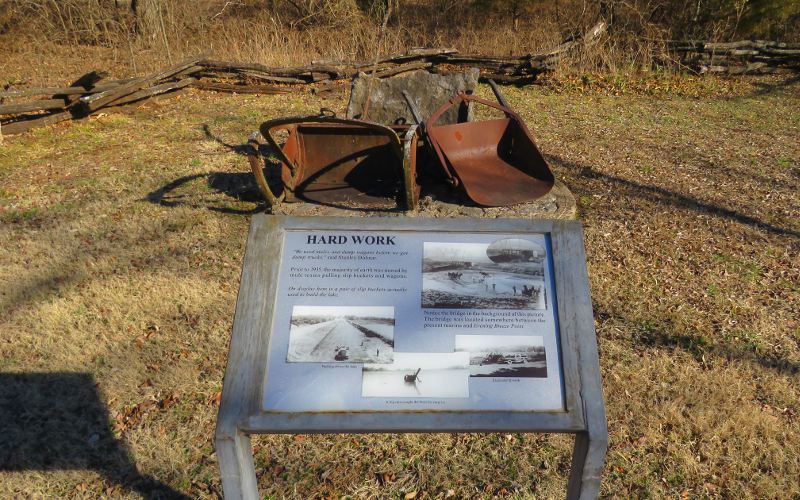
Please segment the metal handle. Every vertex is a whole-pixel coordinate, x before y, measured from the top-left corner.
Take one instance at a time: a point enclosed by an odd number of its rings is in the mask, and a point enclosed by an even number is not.
[[[419,110],[409,94],[407,90],[403,90],[402,93],[411,112],[413,118],[418,125],[422,125],[423,121],[421,114]]]
[[[492,79],[488,79],[488,82],[496,98],[501,105],[505,107],[510,109],[510,106],[501,92],[496,82]]]
[[[429,119],[425,122],[426,128],[428,128],[435,125],[439,118],[450,108],[461,103],[476,102],[501,111],[508,116],[521,120],[517,114],[509,107],[500,103],[494,103],[485,99],[473,95],[469,95],[463,92],[459,92],[456,96],[454,96],[432,113]]]
[[[257,184],[266,201],[269,206],[275,206],[282,201],[284,197],[284,192],[277,196],[275,195],[269,186],[263,174],[263,169],[259,160],[259,148],[260,144],[258,140],[259,132],[255,131],[248,137],[248,149],[247,158]]]

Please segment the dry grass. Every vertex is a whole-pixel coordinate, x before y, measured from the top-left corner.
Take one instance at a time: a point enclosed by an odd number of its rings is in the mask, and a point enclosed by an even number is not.
[[[0,489],[0,497],[88,497],[181,492],[196,498],[220,493],[212,435],[249,216],[257,207],[243,158],[232,151],[263,118],[345,106],[343,99],[300,96],[236,96],[189,92],[148,102],[123,114],[113,113],[7,140],[0,150],[0,361]],[[800,495],[800,374],[800,273],[797,262],[800,245],[800,86],[797,81],[757,80],[747,84],[719,84],[723,91],[695,99],[689,82],[684,97],[662,92],[654,96],[595,87],[582,80],[566,91],[550,88],[506,89],[507,97],[530,125],[554,169],[578,197],[584,223],[611,437],[603,491],[611,497],[693,497],[796,498]],[[453,436],[273,436],[254,440],[261,491],[271,497],[397,497],[416,490],[422,497],[560,497],[569,466],[570,437],[484,434]],[[20,410],[31,404],[41,417]],[[19,444],[36,436],[34,447]]]
[[[80,70],[104,69],[119,77],[155,71],[184,58],[204,53],[217,58],[295,67],[316,60],[368,61],[378,53],[395,53],[422,46],[452,47],[464,53],[479,53],[503,56],[549,51],[566,38],[590,29],[602,16],[613,25],[599,41],[570,58],[557,70],[564,74],[601,72],[634,73],[659,67],[680,70],[666,50],[668,40],[706,40],[765,39],[792,42],[800,37],[800,5],[797,1],[752,3],[733,1],[702,2],[688,10],[684,0],[614,2],[613,14],[600,14],[607,2],[564,0],[556,2],[425,0],[395,2],[385,36],[379,35],[385,2],[378,0],[139,0],[137,15],[130,8],[131,0],[66,0],[46,2],[27,0],[0,1],[0,85],[24,83],[32,85],[65,84],[77,77]]]
[[[131,29],[135,19],[129,14],[113,20],[114,9],[84,0],[68,0],[64,3],[85,14],[76,17],[76,26],[68,25],[62,30],[55,7],[12,18],[8,31],[3,31],[0,18],[0,45],[3,55],[0,59],[0,88],[5,84],[51,85],[68,83],[84,72],[97,69],[109,71],[115,78],[156,71],[179,60],[201,54],[220,59],[259,63],[271,66],[296,66],[308,64],[315,60],[336,61],[371,61],[377,54],[402,53],[412,47],[454,47],[463,52],[503,55],[518,55],[552,49],[569,32],[595,20],[576,20],[563,30],[551,19],[530,18],[515,31],[506,14],[475,9],[454,8],[444,13],[438,3],[423,0],[404,5],[394,16],[379,45],[380,20],[355,8],[353,0],[334,0],[315,3],[331,5],[333,12],[318,15],[313,23],[297,25],[296,13],[284,2],[274,11],[265,8],[262,2],[229,2],[230,7],[221,11],[222,3],[209,0],[186,2],[169,0],[163,2],[164,26],[151,36],[137,35]],[[96,25],[104,15],[115,30],[108,33]]]

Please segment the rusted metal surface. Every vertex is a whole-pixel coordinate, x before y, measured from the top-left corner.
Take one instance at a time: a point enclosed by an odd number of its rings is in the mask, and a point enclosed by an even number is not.
[[[387,126],[361,120],[337,118],[330,113],[318,116],[286,118],[264,122],[259,129],[280,160],[281,192],[274,192],[264,176],[262,163],[253,153],[248,157],[259,188],[269,204],[302,201],[343,208],[400,209],[411,210],[415,209],[419,189],[416,185],[416,127],[407,125]],[[282,129],[287,133],[286,141],[280,146],[274,135]]]
[[[521,118],[507,106],[491,102],[475,96],[459,93],[434,112],[425,124],[425,132],[447,178],[455,186],[461,186],[470,199],[482,206],[507,206],[534,200],[548,194],[554,183],[554,177]],[[500,119],[443,125],[435,125],[442,114],[453,106],[476,102],[502,111],[507,117]],[[500,95],[499,100],[504,101]]]

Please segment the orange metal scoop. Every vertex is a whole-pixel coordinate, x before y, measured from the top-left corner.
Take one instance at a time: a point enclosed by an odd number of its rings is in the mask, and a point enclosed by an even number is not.
[[[434,112],[426,123],[425,131],[446,175],[454,186],[462,186],[468,197],[482,206],[507,206],[534,200],[548,193],[554,184],[554,177],[521,118],[509,108],[471,95],[459,93]],[[476,102],[503,111],[507,118],[437,126],[436,121],[448,108],[463,103]]]

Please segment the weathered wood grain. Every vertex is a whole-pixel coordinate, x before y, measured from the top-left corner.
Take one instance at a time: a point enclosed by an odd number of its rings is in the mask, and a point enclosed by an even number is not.
[[[183,71],[196,65],[201,59],[200,57],[195,57],[186,60],[177,65],[173,66],[161,71],[144,77],[138,78],[113,89],[81,98],[80,101],[87,113],[94,111],[104,106],[135,92],[152,85],[160,81],[171,77]]]
[[[276,256],[280,255],[283,240],[278,219],[260,214],[253,218],[247,244],[235,314],[215,436],[215,444],[219,458],[223,487],[226,499],[258,499],[258,494],[250,439],[241,429],[241,423],[250,415],[258,413],[265,370],[279,267],[274,265]]]
[[[247,94],[279,94],[291,92],[290,88],[267,85],[245,84],[241,85],[226,83],[209,82],[198,80],[192,84],[192,87],[204,90],[223,92],[229,92]]]
[[[333,75],[340,75],[340,68],[328,65],[316,65],[293,67],[271,67],[257,63],[248,63],[205,59],[200,61],[200,65],[208,69],[236,71],[253,71],[269,75],[295,77],[313,72],[326,73]]]
[[[309,74],[308,78],[303,78],[284,76],[277,76],[262,72],[250,70],[244,70],[238,73],[248,79],[260,80],[274,83],[297,84],[305,84],[310,82],[313,80]],[[303,73],[298,73],[298,76],[303,76]]]
[[[493,80],[499,83],[508,84],[523,84],[533,82],[536,78],[536,74],[515,75],[511,75],[495,73],[486,73],[481,75],[480,80],[482,82],[488,82],[489,80]]]
[[[176,82],[168,82],[150,87],[128,95],[120,99],[113,101],[113,106],[119,106],[124,105],[143,99],[168,92],[180,89],[191,85],[196,82],[196,78],[190,77]]]
[[[397,75],[406,72],[417,70],[430,68],[433,64],[429,62],[416,62],[412,63],[402,64],[395,67],[376,72],[374,75],[378,78],[385,78]]]
[[[6,104],[0,104],[0,115],[7,114],[5,115],[19,114],[23,113],[57,109],[63,109],[66,103],[64,99],[46,99],[22,103]]]
[[[69,120],[73,118],[72,114],[68,111],[64,111],[48,115],[37,118],[12,122],[3,124],[3,133],[7,135],[18,134],[26,132],[31,129],[54,124],[64,121]]]
[[[586,430],[576,436],[571,472],[568,486],[567,499],[593,499],[598,497],[604,461],[608,444],[608,434],[604,399],[598,361],[598,351],[590,293],[581,225],[576,221],[555,221],[553,231],[553,249],[557,290],[557,299],[561,303],[568,301],[564,307],[559,306],[559,320],[561,332],[574,336],[573,355],[576,359]]]
[[[11,90],[0,92],[0,99],[7,98],[27,97],[41,95],[78,95],[91,93],[109,89],[118,85],[109,85],[102,89],[100,85],[89,89],[82,87],[36,87],[25,89],[15,90]]]

